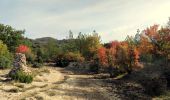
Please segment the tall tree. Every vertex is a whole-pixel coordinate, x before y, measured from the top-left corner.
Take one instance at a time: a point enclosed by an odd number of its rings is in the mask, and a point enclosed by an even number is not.
[[[70,29],[69,32],[69,39],[73,39],[74,37],[73,38],[73,33]]]
[[[98,50],[101,46],[100,36],[97,34],[91,34],[87,35],[80,33],[79,34],[76,40],[76,45],[78,49],[78,50],[85,58],[89,60],[94,57],[97,57],[97,54]]]
[[[24,39],[22,35],[23,35],[25,31],[23,30],[17,30],[8,25],[6,25],[0,24],[0,40],[2,40],[4,44],[5,43],[8,47],[8,48],[11,52],[15,52],[16,47],[19,46],[19,45],[22,41]]]
[[[76,44],[78,51],[82,54],[84,42],[85,41],[85,37],[80,31],[76,40]]]

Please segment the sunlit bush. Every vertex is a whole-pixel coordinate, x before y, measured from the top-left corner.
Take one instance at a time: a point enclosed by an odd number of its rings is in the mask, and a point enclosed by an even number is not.
[[[4,56],[0,56],[0,68],[2,69],[9,68],[11,65],[11,60]]]
[[[0,41],[0,68],[2,69],[7,68],[11,66],[12,58],[12,56],[9,52],[6,45],[2,43],[4,42]]]
[[[79,53],[75,53],[69,52],[70,53],[62,54],[58,55],[55,59],[56,59],[56,65],[58,66],[65,67],[69,65],[69,62],[80,62],[84,61],[84,59]]]

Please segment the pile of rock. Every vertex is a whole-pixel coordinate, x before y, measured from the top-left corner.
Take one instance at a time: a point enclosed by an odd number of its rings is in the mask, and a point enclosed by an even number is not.
[[[12,70],[10,71],[9,75],[13,75],[14,74],[18,71],[24,71],[22,72],[26,73],[30,74],[31,72],[28,67],[27,67],[25,54],[20,53],[16,53],[14,61]]]

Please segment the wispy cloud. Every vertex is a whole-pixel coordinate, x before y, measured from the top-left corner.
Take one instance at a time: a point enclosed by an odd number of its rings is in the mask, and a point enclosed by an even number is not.
[[[168,17],[170,16],[169,12],[170,6],[170,0],[128,0],[130,1],[124,0],[106,0],[108,1],[100,0],[43,0],[1,0],[0,7],[0,14],[1,12],[0,22],[5,24],[9,24],[18,29],[26,29],[26,36],[31,38],[35,38],[49,36],[60,39],[65,38],[68,34],[68,30],[70,29],[76,34],[81,31],[83,33],[88,33],[95,30],[102,36],[102,41],[107,42],[113,40],[113,39],[122,40],[128,35],[134,35],[137,28],[143,29],[150,25],[155,24],[153,23],[158,23],[162,24],[166,22]]]

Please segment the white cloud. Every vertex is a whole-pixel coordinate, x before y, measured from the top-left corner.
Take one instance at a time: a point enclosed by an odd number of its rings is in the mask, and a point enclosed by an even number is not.
[[[165,23],[169,16],[170,2],[169,0],[132,0],[128,1],[122,0],[109,0],[105,1],[101,0],[88,0],[84,1],[76,0],[51,0],[47,1],[37,0],[12,0],[14,1],[7,0],[3,0],[0,5],[0,12],[2,12],[2,16],[0,20],[5,24],[9,24],[18,29],[26,29],[26,36],[32,38],[36,38],[40,37],[49,36],[56,38],[61,39],[67,36],[69,28],[76,33],[80,32],[87,33],[93,31],[94,29],[102,35],[102,40],[106,42],[110,41],[114,39],[122,40],[128,35],[133,35],[136,33],[136,29],[143,29],[146,27],[155,23],[161,23],[159,24]],[[12,2],[11,4],[8,2]]]

